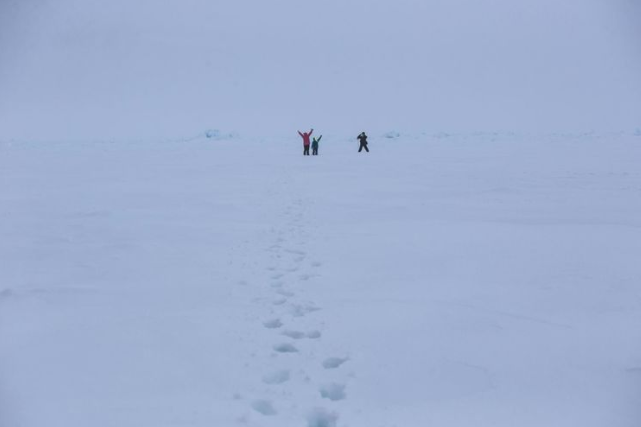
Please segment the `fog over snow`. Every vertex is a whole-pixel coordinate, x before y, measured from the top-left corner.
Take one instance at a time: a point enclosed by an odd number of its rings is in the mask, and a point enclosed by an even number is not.
[[[68,0],[1,0],[0,9],[0,137],[21,139],[146,138],[180,137],[211,127],[250,134],[287,134],[293,129],[311,126],[333,132],[401,130],[412,131],[575,131],[632,130],[640,126],[641,96],[641,35],[639,28],[641,7],[638,0],[430,0],[334,0],[322,1],[284,0],[265,1],[147,0],[128,1]]]
[[[637,0],[396,0],[392,1],[0,0],[0,427],[639,427],[641,418],[641,74],[641,2]],[[312,128],[321,139],[318,156],[305,156],[297,131]],[[369,132],[369,150],[359,154],[356,134]]]

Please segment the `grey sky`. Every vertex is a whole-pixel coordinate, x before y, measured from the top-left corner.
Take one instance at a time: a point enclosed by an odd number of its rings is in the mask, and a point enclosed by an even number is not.
[[[284,132],[310,126],[336,132],[358,130],[465,131],[478,130],[549,131],[630,130],[641,126],[641,35],[639,28],[641,6],[639,0],[340,0],[315,1],[289,0],[262,1],[150,0],[28,0],[22,1],[0,0],[0,137],[47,138],[174,137],[214,127],[251,134]]]

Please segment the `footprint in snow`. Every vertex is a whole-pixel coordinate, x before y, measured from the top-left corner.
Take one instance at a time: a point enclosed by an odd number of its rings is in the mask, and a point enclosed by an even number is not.
[[[330,412],[322,408],[314,408],[307,416],[307,427],[336,427],[338,418],[337,414]]]
[[[307,255],[308,254],[304,251],[298,250],[286,249],[285,252],[296,255],[303,256],[303,257]]]
[[[320,308],[310,304],[305,305],[297,304],[293,304],[290,309],[290,314],[295,317],[302,317],[309,313],[320,310]]]
[[[277,319],[271,319],[267,321],[263,322],[264,327],[270,329],[275,329],[279,328],[284,325],[283,324],[281,321],[282,320],[275,318]]]
[[[283,297],[281,298],[279,298],[273,301],[272,302],[273,305],[282,305],[286,303],[287,302],[287,298]]]
[[[283,335],[293,339],[298,340],[303,338],[306,336],[305,333],[298,331],[293,331],[287,330],[282,332],[282,336]]]
[[[293,339],[297,340],[305,338],[312,339],[317,339],[321,337],[321,333],[320,332],[315,330],[306,333],[299,331],[295,331],[287,330],[282,333],[282,335],[283,335]]]
[[[346,386],[340,383],[330,383],[320,387],[319,390],[322,398],[328,399],[332,401],[337,401],[342,400],[346,398],[345,390]]]
[[[271,402],[267,400],[257,400],[251,403],[251,408],[263,415],[267,416],[271,416],[277,413],[273,406]]]
[[[290,379],[290,371],[286,370],[280,370],[263,376],[262,380],[266,384],[272,385],[279,384],[286,382]]]
[[[322,362],[322,364],[323,368],[328,369],[335,369],[339,367],[349,359],[347,358],[331,357],[326,359]]]
[[[281,295],[285,297],[291,297],[295,296],[295,293],[287,290],[282,289],[277,291],[277,294]]]
[[[289,343],[280,343],[282,344],[277,344],[273,346],[273,348],[276,352],[281,353],[296,353],[299,351],[296,347]]]
[[[306,335],[307,338],[312,339],[317,339],[321,337],[321,332],[316,330],[315,330],[308,332]]]

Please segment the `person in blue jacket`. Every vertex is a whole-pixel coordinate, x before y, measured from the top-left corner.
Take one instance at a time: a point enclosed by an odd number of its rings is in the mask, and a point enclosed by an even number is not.
[[[312,151],[312,155],[318,155],[318,153],[319,143],[322,137],[322,135],[321,134],[318,138],[314,137],[311,144]]]

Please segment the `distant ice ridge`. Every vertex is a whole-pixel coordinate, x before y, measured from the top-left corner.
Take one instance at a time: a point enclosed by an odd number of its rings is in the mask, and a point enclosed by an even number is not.
[[[528,141],[535,139],[550,141],[555,140],[574,140],[599,139],[630,136],[641,137],[641,126],[632,129],[606,132],[589,131],[579,132],[542,132],[524,133],[501,130],[495,131],[460,132],[440,131],[392,130],[384,132],[368,132],[370,142],[374,145],[381,142],[403,142],[413,140],[431,140],[435,142],[446,140],[462,142],[467,141],[476,143],[506,141],[513,142],[517,140]],[[291,133],[255,136],[248,132],[240,132],[210,128],[206,128],[200,132],[178,136],[169,135],[165,138],[139,139],[117,139],[103,138],[98,134],[92,139],[35,139],[3,139],[0,134],[0,148],[18,145],[25,145],[36,146],[42,144],[61,146],[65,145],[116,144],[153,144],[162,143],[167,144],[200,143],[206,144],[214,142],[258,140],[274,142],[279,141],[289,143],[299,141],[299,136]],[[341,133],[333,134],[326,132],[325,141],[356,141],[353,133]]]
[[[181,138],[177,140],[170,140],[173,141],[189,142],[200,141],[222,141],[235,139],[239,138],[239,134],[236,132],[223,131],[218,129],[207,129],[195,135]]]
[[[384,134],[385,139],[386,138],[391,139],[395,139],[400,137],[401,135],[399,132],[395,131],[390,131]]]
[[[204,132],[204,136],[208,139],[217,140],[224,140],[237,138],[239,136],[234,132],[223,132],[217,129],[209,129]]]

